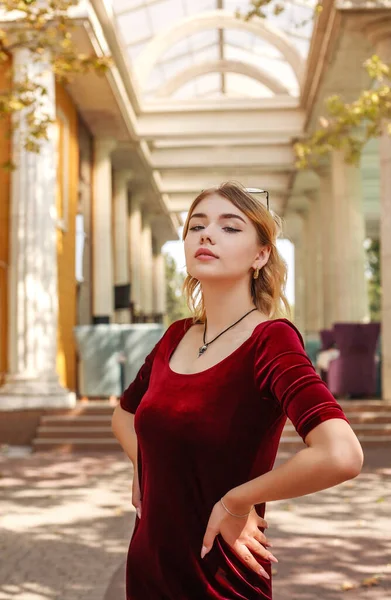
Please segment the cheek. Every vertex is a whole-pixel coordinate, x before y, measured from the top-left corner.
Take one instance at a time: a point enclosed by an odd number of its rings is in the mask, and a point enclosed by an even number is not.
[[[253,259],[255,255],[252,250],[252,247],[242,238],[238,236],[234,243],[230,243],[225,245],[224,254],[224,258],[228,261],[231,266],[237,270],[241,270],[245,269],[252,264]]]
[[[189,236],[187,236],[184,240],[184,251],[186,256],[190,251],[191,245],[192,247],[191,241]]]

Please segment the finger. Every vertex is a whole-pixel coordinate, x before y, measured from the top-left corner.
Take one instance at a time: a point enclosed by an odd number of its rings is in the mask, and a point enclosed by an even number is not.
[[[263,518],[258,515],[258,526],[267,529],[269,527],[267,521]]]
[[[255,533],[254,531],[253,537],[259,542],[265,546],[272,547],[272,542],[268,539],[264,533],[259,530],[261,529],[257,529]]]
[[[246,542],[247,546],[252,553],[257,555],[264,559],[264,560],[268,560],[272,562],[278,562],[277,558],[261,544],[257,540],[253,538],[249,538]]]
[[[136,500],[132,502],[133,506],[135,507],[136,511],[138,517],[141,518],[142,509],[141,500]]]
[[[205,535],[203,539],[203,545],[201,551],[201,558],[205,558],[204,557],[212,548],[215,538],[219,532],[219,530],[208,525]]]
[[[265,577],[270,580],[270,577],[263,567],[259,564],[250,551],[245,545],[240,545],[236,552],[241,561],[250,568],[256,573]]]

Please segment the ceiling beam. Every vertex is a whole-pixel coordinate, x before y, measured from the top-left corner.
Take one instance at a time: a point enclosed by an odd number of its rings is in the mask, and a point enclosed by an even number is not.
[[[277,170],[285,169],[286,170],[293,169],[294,161],[294,155],[293,150],[290,144],[280,145],[274,145],[270,144],[266,146],[248,146],[240,148],[236,147],[222,147],[190,148],[168,149],[156,149],[151,152],[151,164],[154,169],[172,169],[174,165],[176,169],[187,169],[191,168],[212,169],[223,167],[268,168],[273,167]]]
[[[260,187],[269,191],[280,195],[284,195],[288,192],[291,174],[288,172],[271,172],[270,170],[266,173],[260,174],[258,169],[250,170],[240,170],[224,169],[220,168],[212,172],[201,170],[197,172],[171,171],[172,172],[164,171],[159,174],[159,184],[162,192],[170,195],[179,194],[182,196],[185,194],[198,194],[201,190],[218,185],[224,181],[235,179],[240,181],[244,185],[248,187]]]
[[[159,140],[153,142],[153,149],[169,149],[182,148],[217,147],[229,147],[233,146],[237,147],[254,146],[270,146],[270,141],[261,136],[252,136],[251,138],[248,136],[226,137],[223,139],[211,136],[206,137],[185,139]],[[285,145],[287,142],[286,136],[282,135],[273,139],[273,144],[278,145]]]
[[[161,111],[152,112],[151,110],[140,115],[137,126],[137,130],[139,137],[148,140],[182,138],[196,138],[208,136],[222,137],[229,136],[265,136],[269,139],[286,135],[287,141],[301,135],[304,119],[304,113],[297,108],[289,109],[270,108],[266,110],[205,110],[179,111],[175,112]]]
[[[169,194],[166,203],[171,213],[177,213],[188,212],[191,205],[197,194],[189,195],[182,195],[170,196]],[[272,210],[278,213],[281,213],[285,202],[285,196],[271,195],[271,202],[270,206]]]

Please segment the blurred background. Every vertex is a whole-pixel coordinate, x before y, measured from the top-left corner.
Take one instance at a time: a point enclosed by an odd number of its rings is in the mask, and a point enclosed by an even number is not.
[[[238,2],[234,0],[138,0],[35,2],[11,1],[2,4],[0,35],[0,165],[0,383],[0,443],[41,448],[75,444],[74,433],[62,423],[59,432],[43,427],[46,411],[74,410],[81,401],[114,401],[136,373],[146,355],[172,321],[189,315],[181,289],[186,270],[181,238],[188,207],[201,190],[230,179],[269,191],[271,209],[283,219],[284,228],[277,245],[288,266],[287,294],[295,324],[302,332],[310,358],[336,397],[391,400],[390,225],[390,145],[389,28],[391,12],[386,2],[344,2],[305,0]]]
[[[8,0],[0,3],[0,445],[1,529],[0,599],[118,600],[124,596],[124,557],[131,530],[129,466],[111,429],[111,416],[120,396],[169,324],[190,314],[181,291],[186,269],[181,237],[187,211],[200,190],[230,180],[270,191],[270,208],[284,220],[278,247],[288,266],[287,296],[292,308],[292,320],[301,331],[308,354],[318,372],[343,407],[366,452],[366,470],[354,481],[294,503],[278,502],[271,515],[283,560],[275,586],[279,600],[318,598],[333,600],[354,587],[354,599],[386,600],[391,594],[390,574],[391,318],[391,8],[388,0],[57,0]],[[289,420],[281,438],[278,461],[304,446]],[[302,575],[303,562],[310,564],[311,576]],[[339,556],[333,568],[329,556]]]

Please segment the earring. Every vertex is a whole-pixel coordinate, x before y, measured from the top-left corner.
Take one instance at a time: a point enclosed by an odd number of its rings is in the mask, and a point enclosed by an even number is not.
[[[253,277],[254,279],[258,279],[259,275],[259,267],[256,267],[255,272],[254,270]]]

